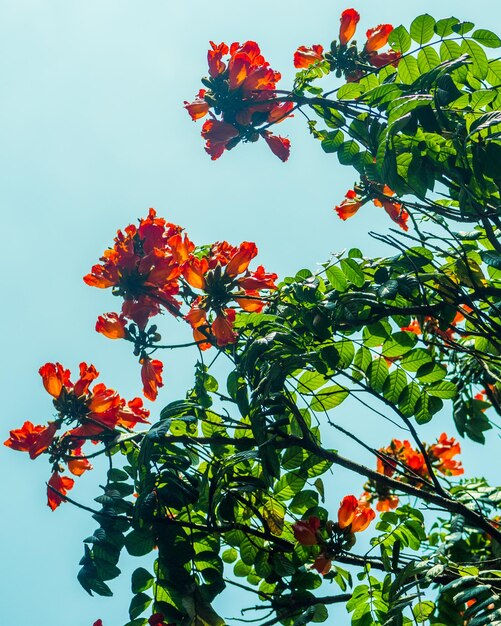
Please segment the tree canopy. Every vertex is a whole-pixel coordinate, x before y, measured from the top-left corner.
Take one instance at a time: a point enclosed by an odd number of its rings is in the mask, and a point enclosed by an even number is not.
[[[359,177],[352,189],[340,191],[336,214],[344,221],[359,211],[381,210],[383,232],[372,235],[388,247],[388,257],[369,258],[355,244],[312,269],[301,268],[284,279],[253,262],[259,253],[254,242],[195,244],[182,229],[151,210],[134,225],[125,226],[83,280],[90,286],[111,290],[121,301],[120,311],[100,315],[95,329],[109,338],[128,341],[139,364],[145,398],[155,401],[163,381],[159,353],[196,345],[199,351],[192,388],[151,416],[139,397],[129,401],[97,380],[97,368],[82,362],[78,376],[56,362],[39,368],[44,387],[53,399],[57,417],[43,426],[28,422],[11,432],[6,446],[49,460],[48,503],[53,510],[66,501],[91,513],[98,527],[85,541],[78,581],[91,594],[110,595],[122,552],[145,559],[133,574],[128,626],[221,626],[227,622],[213,609],[214,600],[237,586],[249,591],[251,617],[263,626],[294,626],[327,621],[335,605],[344,605],[354,626],[425,624],[501,624],[500,488],[482,478],[464,475],[459,446],[483,444],[498,429],[501,410],[501,219],[501,61],[487,53],[501,46],[498,35],[453,17],[437,20],[427,14],[416,17],[409,27],[384,24],[368,30],[362,47],[353,41],[360,17],[353,8],[341,14],[339,33],[329,45],[300,46],[292,58],[298,73],[290,90],[279,87],[281,75],[270,67],[256,42],[210,44],[207,75],[195,100],[184,104],[192,120],[204,120],[201,131],[207,153],[215,160],[243,144],[264,140],[279,159],[286,162],[293,145],[273,127],[303,117],[310,135]],[[401,435],[374,447],[336,421],[348,398],[372,410],[375,432],[382,420],[393,422]],[[104,484],[92,507],[73,498],[74,478],[93,468],[90,460],[100,454],[110,461]],[[171,315],[193,328],[193,342],[183,344],[161,338],[161,315]],[[347,493],[335,480],[338,466],[360,476],[359,495]],[[372,466],[342,451],[345,440],[373,458]],[[435,439],[425,442],[419,428],[437,422]],[[339,493],[339,508],[328,509],[325,491]],[[336,432],[337,449],[324,443]]]

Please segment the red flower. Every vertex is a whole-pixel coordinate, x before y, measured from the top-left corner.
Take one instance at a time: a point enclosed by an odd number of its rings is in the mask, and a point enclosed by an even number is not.
[[[141,360],[142,367],[141,372],[141,376],[143,384],[143,392],[146,398],[154,402],[158,394],[158,388],[163,386],[162,375],[163,365],[161,361],[157,360],[152,360],[148,357]]]
[[[358,499],[353,495],[349,495],[344,497],[341,503],[340,507],[338,511],[338,523],[341,529],[343,529],[349,526],[353,520],[356,512],[358,508]]]
[[[87,458],[75,458],[67,462],[68,469],[73,475],[77,476],[81,476],[85,471],[92,470],[93,467]],[[71,457],[79,457],[83,456],[81,446],[72,452]]]
[[[380,49],[386,45],[388,41],[388,38],[393,29],[393,26],[389,24],[381,24],[374,28],[370,29],[366,32],[367,40],[364,50],[369,53],[374,52]]]
[[[74,480],[65,476],[61,476],[56,470],[52,475],[48,482],[47,497],[48,498],[47,503],[53,512],[61,503],[66,500],[65,496],[69,490],[73,488],[74,484]]]
[[[198,94],[195,100],[190,103],[184,100],[184,107],[188,112],[192,120],[195,121],[204,117],[208,113],[209,109],[209,104],[204,100],[204,96],[207,90],[204,89],[200,89]]]
[[[322,553],[320,553],[316,558],[314,562],[311,567],[316,570],[322,575],[326,575],[331,569],[332,560]]]
[[[294,523],[292,527],[295,539],[302,545],[309,546],[316,545],[318,542],[316,533],[320,528],[321,523],[319,518],[311,515],[308,520],[301,520]]]
[[[294,117],[289,113],[294,107],[294,103],[291,101],[287,101],[280,104],[275,104],[268,114],[267,121],[270,123],[278,123],[284,120],[289,117]]]
[[[202,136],[206,142],[205,150],[210,155],[212,160],[215,160],[221,156],[226,148],[228,150],[228,144],[234,140],[239,136],[239,132],[235,125],[214,119],[207,119],[202,128]]]
[[[391,50],[384,53],[371,53],[369,56],[369,60],[370,64],[377,68],[380,68],[387,65],[391,65],[397,67],[401,57],[401,53],[396,51]]]
[[[258,251],[257,246],[252,242],[243,242],[238,248],[234,248],[234,252],[231,256],[226,266],[226,276],[234,277],[243,272],[246,271],[252,259],[257,255]]]
[[[407,222],[409,218],[409,214],[401,204],[389,198],[375,198],[373,201],[375,206],[379,207],[383,207],[392,220],[398,224],[404,231],[408,230]],[[395,193],[385,184],[382,191],[387,196],[391,196]]]
[[[348,190],[345,197],[341,204],[335,207],[335,210],[340,218],[344,221],[349,218],[356,214],[363,204],[364,200],[353,190]]]
[[[214,78],[225,71],[227,65],[221,61],[222,57],[227,54],[229,50],[228,46],[224,43],[217,45],[214,42],[210,41],[211,50],[208,51],[208,57],[209,73],[212,78]]]
[[[126,329],[125,331],[126,323],[124,317],[113,312],[111,313],[106,313],[98,317],[95,327],[96,331],[111,339],[120,339],[125,338],[126,334]]]
[[[237,333],[233,331],[233,324],[236,316],[235,309],[228,308],[223,311],[219,312],[216,317],[211,326],[212,332],[216,338],[217,344],[219,346],[224,346],[235,342],[238,337]]]
[[[264,289],[276,289],[275,280],[279,277],[274,273],[266,273],[263,266],[259,266],[254,272],[250,272],[246,275],[238,280],[238,285],[243,289],[247,291],[252,291]]]
[[[399,500],[398,496],[394,495],[390,495],[386,497],[380,498],[376,504],[376,509],[380,512],[384,512],[395,509],[399,505]]]
[[[103,623],[101,619],[99,619],[95,622],[94,622],[93,626],[103,626]]]
[[[436,444],[431,445],[428,450],[428,453],[440,462],[436,468],[445,475],[460,475],[464,473],[464,469],[460,461],[452,459],[452,458],[461,452],[461,448],[459,442],[452,437],[449,438],[446,433],[442,433],[439,438]]]
[[[346,45],[350,39],[355,35],[356,27],[360,19],[360,15],[355,9],[351,8],[352,9],[347,9],[341,14],[340,23],[339,40],[341,45]]]
[[[360,532],[364,531],[370,524],[375,517],[375,511],[371,508],[366,506],[358,509],[351,523],[350,531],[353,533]]]
[[[419,322],[417,319],[413,319],[408,326],[402,327],[401,328],[402,331],[406,331],[411,332],[417,335],[421,335],[422,334],[422,330]]]
[[[286,138],[280,136],[274,135],[269,131],[263,131],[263,137],[273,153],[283,162],[287,161],[290,155],[290,140]]]
[[[343,498],[338,511],[338,523],[341,529],[349,528],[351,533],[360,532],[366,529],[375,516],[375,512],[363,498],[359,500],[354,495],[348,495]]]
[[[4,442],[4,445],[18,451],[22,451],[29,452],[30,458],[34,459],[48,448],[53,439],[58,427],[54,421],[46,427],[40,425],[34,426],[30,421],[26,421],[20,429],[11,430],[9,439]]]
[[[294,67],[299,68],[306,68],[315,63],[323,60],[323,47],[317,44],[310,47],[302,46],[298,47],[298,48],[294,54]]]
[[[161,613],[154,613],[148,620],[148,622],[149,626],[171,626],[167,624],[166,624],[164,620],[165,619],[163,614]]]
[[[55,398],[58,398],[63,388],[69,380],[70,370],[64,370],[61,364],[57,363],[55,364],[51,363],[47,363],[39,369],[39,373],[42,377],[43,384],[47,392]]]

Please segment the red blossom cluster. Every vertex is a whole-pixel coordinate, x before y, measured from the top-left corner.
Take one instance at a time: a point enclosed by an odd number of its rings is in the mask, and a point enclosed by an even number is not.
[[[251,40],[241,44],[236,42],[229,45],[210,42],[211,48],[208,52],[209,77],[202,80],[207,89],[201,89],[193,102],[184,101],[185,107],[194,122],[210,113],[211,117],[204,122],[202,129],[202,136],[206,142],[205,149],[213,160],[219,158],[225,150],[230,150],[241,141],[253,142],[262,137],[275,155],[283,161],[288,159],[290,151],[290,141],[286,138],[272,134],[267,128],[271,124],[279,122],[289,116],[294,103],[279,100],[276,93],[276,85],[281,77],[280,73],[272,70],[260,51],[259,45]]]
[[[342,550],[350,549],[355,541],[354,533],[361,532],[367,528],[375,517],[375,513],[367,499],[358,499],[352,495],[346,495],[340,503],[337,523],[328,520],[324,525],[317,516],[311,516],[306,520],[299,520],[293,524],[292,528],[296,541],[304,546],[320,546],[321,551],[316,557],[311,567],[323,575],[327,574],[331,568],[332,558]]]
[[[162,384],[162,362],[149,357],[159,336],[155,325],[146,329],[149,319],[165,311],[188,322],[193,328],[194,339],[203,351],[215,344],[223,346],[236,342],[237,336],[233,326],[237,312],[230,303],[247,312],[260,312],[266,304],[260,291],[275,289],[276,274],[267,273],[261,265],[254,271],[248,271],[249,264],[258,253],[255,243],[244,242],[239,246],[233,246],[224,241],[198,251],[181,227],[167,222],[150,209],[148,216],[139,221],[139,226],[130,225],[116,235],[113,248],[106,250],[101,259],[83,279],[88,285],[100,288],[112,288],[113,293],[124,299],[121,313],[107,313],[99,317],[96,324],[97,331],[112,339],[124,338],[135,343],[135,353],[140,359],[144,396],[154,401]],[[185,313],[182,309],[183,303],[189,307]]]
[[[408,231],[408,223],[409,215],[402,204],[392,199],[395,194],[387,185],[381,185],[379,197],[374,197],[371,192],[365,195],[354,190],[349,190],[341,204],[334,208],[340,218],[344,221],[354,216],[362,206],[371,199],[376,207],[382,207],[394,222],[398,224],[404,231]]]
[[[389,36],[393,29],[393,26],[389,24],[382,24],[366,31],[367,40],[364,45],[361,56],[361,60],[366,60],[375,67],[381,67],[388,64],[397,64],[400,58],[400,53],[392,50],[384,53],[377,52],[387,44]],[[357,25],[360,19],[360,14],[353,8],[344,10],[341,16],[340,21],[339,42],[341,46],[346,46],[355,34]]]
[[[423,334],[423,330],[429,334],[441,338],[447,345],[454,341],[458,330],[458,325],[465,321],[465,316],[472,312],[472,308],[467,305],[461,305],[447,328],[441,328],[439,322],[436,318],[429,316],[424,317],[421,324],[419,320],[415,318],[411,319],[410,323],[406,326],[402,326],[400,330],[404,331],[411,332],[419,336]]]
[[[59,363],[46,363],[39,371],[46,391],[51,395],[58,415],[57,419],[46,426],[34,425],[29,421],[25,422],[21,428],[10,431],[10,437],[3,443],[8,447],[20,451],[28,452],[32,460],[47,451],[53,464],[53,472],[48,484],[48,505],[53,511],[63,501],[66,494],[74,485],[73,479],[61,475],[62,469],[60,463],[65,462],[69,471],[74,475],[78,476],[93,468],[88,459],[82,453],[82,445],[90,439],[96,442],[104,436],[113,435],[119,427],[130,431],[139,423],[146,423],[150,412],[144,409],[141,398],[135,398],[128,402],[112,389],[108,388],[102,383],[96,383],[91,391],[90,386],[99,374],[93,365],[80,364],[79,378],[74,384],[71,380],[71,373]],[[59,435],[56,434],[64,425],[70,428]]]
[[[379,449],[379,455],[377,461],[377,471],[385,476],[392,477],[399,481],[421,486],[420,478],[427,480],[430,476],[424,455],[421,451],[414,449],[411,443],[407,440],[393,439],[389,446]],[[436,443],[425,446],[426,455],[435,470],[447,476],[457,476],[463,474],[464,470],[461,462],[453,458],[462,452],[459,442],[454,437],[448,437],[446,433],[442,433]],[[365,498],[369,501],[377,498],[376,508],[380,511],[384,511],[395,508],[398,504],[398,497],[394,494],[378,492],[377,487],[365,493]],[[403,472],[397,474],[397,467]]]

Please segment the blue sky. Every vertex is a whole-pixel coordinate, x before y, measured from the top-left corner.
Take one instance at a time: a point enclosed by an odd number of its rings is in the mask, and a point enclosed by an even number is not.
[[[453,15],[501,32],[501,15],[496,1],[354,2],[348,5],[331,2],[216,2],[169,3],[165,0],[85,0],[0,0],[0,45],[2,96],[0,103],[0,188],[6,268],[3,272],[2,413],[3,438],[27,419],[40,424],[51,418],[53,408],[36,372],[42,363],[58,360],[74,370],[82,359],[95,364],[105,382],[128,398],[140,393],[139,369],[125,342],[110,342],[93,331],[96,315],[118,307],[110,294],[86,287],[81,278],[111,242],[116,230],[144,215],[151,205],[170,221],[182,224],[197,244],[225,239],[236,244],[243,240],[255,241],[260,249],[259,262],[283,276],[327,259],[331,252],[355,245],[374,255],[383,251],[365,233],[390,226],[368,207],[347,223],[340,222],[332,210],[357,177],[323,152],[308,135],[300,115],[284,123],[279,131],[292,139],[290,162],[282,164],[263,143],[238,147],[214,163],[204,154],[199,125],[193,123],[182,107],[183,100],[191,100],[200,87],[199,78],[206,73],[207,42],[257,40],[273,68],[282,71],[284,87],[293,74],[292,55],[298,45],[327,44],[337,35],[339,13],[350,5],[362,12],[360,32],[381,22],[408,23],[417,13],[428,12],[438,18]],[[45,482],[49,471],[43,457],[35,461],[1,447],[0,463],[5,479],[0,539],[2,552],[0,623],[8,625],[35,618],[41,626],[89,626],[100,616],[106,626],[118,626],[127,621],[129,580],[126,573],[139,564],[123,562],[124,577],[112,583],[116,598],[91,600],[75,581],[84,538],[93,532],[94,522],[83,513],[64,505],[53,514],[45,505]],[[165,402],[181,397],[191,381],[192,355],[165,355],[165,384],[152,416]],[[359,409],[358,430],[381,446],[392,433],[378,424],[377,435],[368,415]],[[73,495],[88,503],[97,492],[98,471],[78,479]],[[476,447],[462,457],[474,473],[481,449]],[[172,322],[163,335],[176,341],[186,334]],[[446,417],[430,428],[430,437],[450,425]],[[332,487],[332,506],[345,494]],[[236,614],[241,607],[225,604],[226,615]],[[344,416],[353,425],[353,414]]]

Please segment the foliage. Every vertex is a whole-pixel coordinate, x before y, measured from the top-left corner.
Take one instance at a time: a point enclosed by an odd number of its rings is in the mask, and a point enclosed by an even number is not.
[[[100,383],[89,389],[98,372],[83,363],[76,383],[60,364],[47,364],[39,370],[59,416],[45,427],[27,422],[5,442],[10,448],[49,457],[53,473],[47,488],[52,509],[68,498],[74,480],[61,475],[65,464],[75,476],[91,468],[90,457],[106,454],[111,468],[92,514],[99,527],[86,541],[78,581],[91,594],[112,595],[108,582],[121,574],[118,565],[123,550],[133,557],[156,556],[133,571],[129,626],[172,624],[219,626],[225,623],[211,604],[233,584],[254,594],[263,626],[279,623],[289,626],[328,621],[330,606],[344,603],[354,625],[463,624],[501,624],[501,588],[499,508],[501,490],[480,478],[461,479],[460,444],[438,426],[436,442],[424,443],[419,426],[437,419],[475,444],[483,444],[501,412],[500,309],[501,61],[487,57],[488,49],[501,46],[498,35],[454,18],[417,17],[409,27],[384,25],[369,30],[362,49],[351,43],[360,16],[351,8],[342,13],[339,37],[328,48],[299,46],[293,59],[298,71],[292,90],[276,90],[280,75],[271,69],[255,43],[210,45],[208,77],[196,100],[185,105],[193,120],[208,116],[201,133],[214,160],[238,144],[264,138],[278,158],[288,159],[290,143],[267,129],[299,109],[307,116],[309,131],[325,151],[356,170],[360,180],[335,209],[342,220],[350,218],[371,201],[404,230],[373,235],[392,249],[389,257],[367,258],[357,247],[333,256],[316,273],[304,268],[280,281],[261,267],[248,269],[258,250],[250,241],[234,247],[225,242],[196,247],[179,227],[159,218],[153,210],[135,226],[128,226],[85,278],[88,285],[111,289],[123,302],[121,312],[101,315],[95,328],[109,338],[129,341],[140,363],[145,396],[154,401],[162,384],[162,362],[151,357],[161,349],[182,348],[186,345],[164,345],[152,318],[166,312],[191,325],[199,352],[193,386],[184,397],[167,405],[144,431],[134,430],[149,417],[138,398],[128,402]],[[336,423],[335,410],[349,398],[373,410],[374,421],[391,418],[407,430],[408,440],[381,441],[378,450]],[[336,522],[324,495],[338,466],[360,475],[361,497],[341,493]],[[331,428],[374,457],[374,469],[321,443]],[[204,357],[206,350],[225,356],[225,368],[215,369]],[[370,534],[370,548],[356,551],[357,533]],[[345,77],[341,85],[324,89],[319,81]],[[81,451],[91,441],[100,447],[92,453]]]

